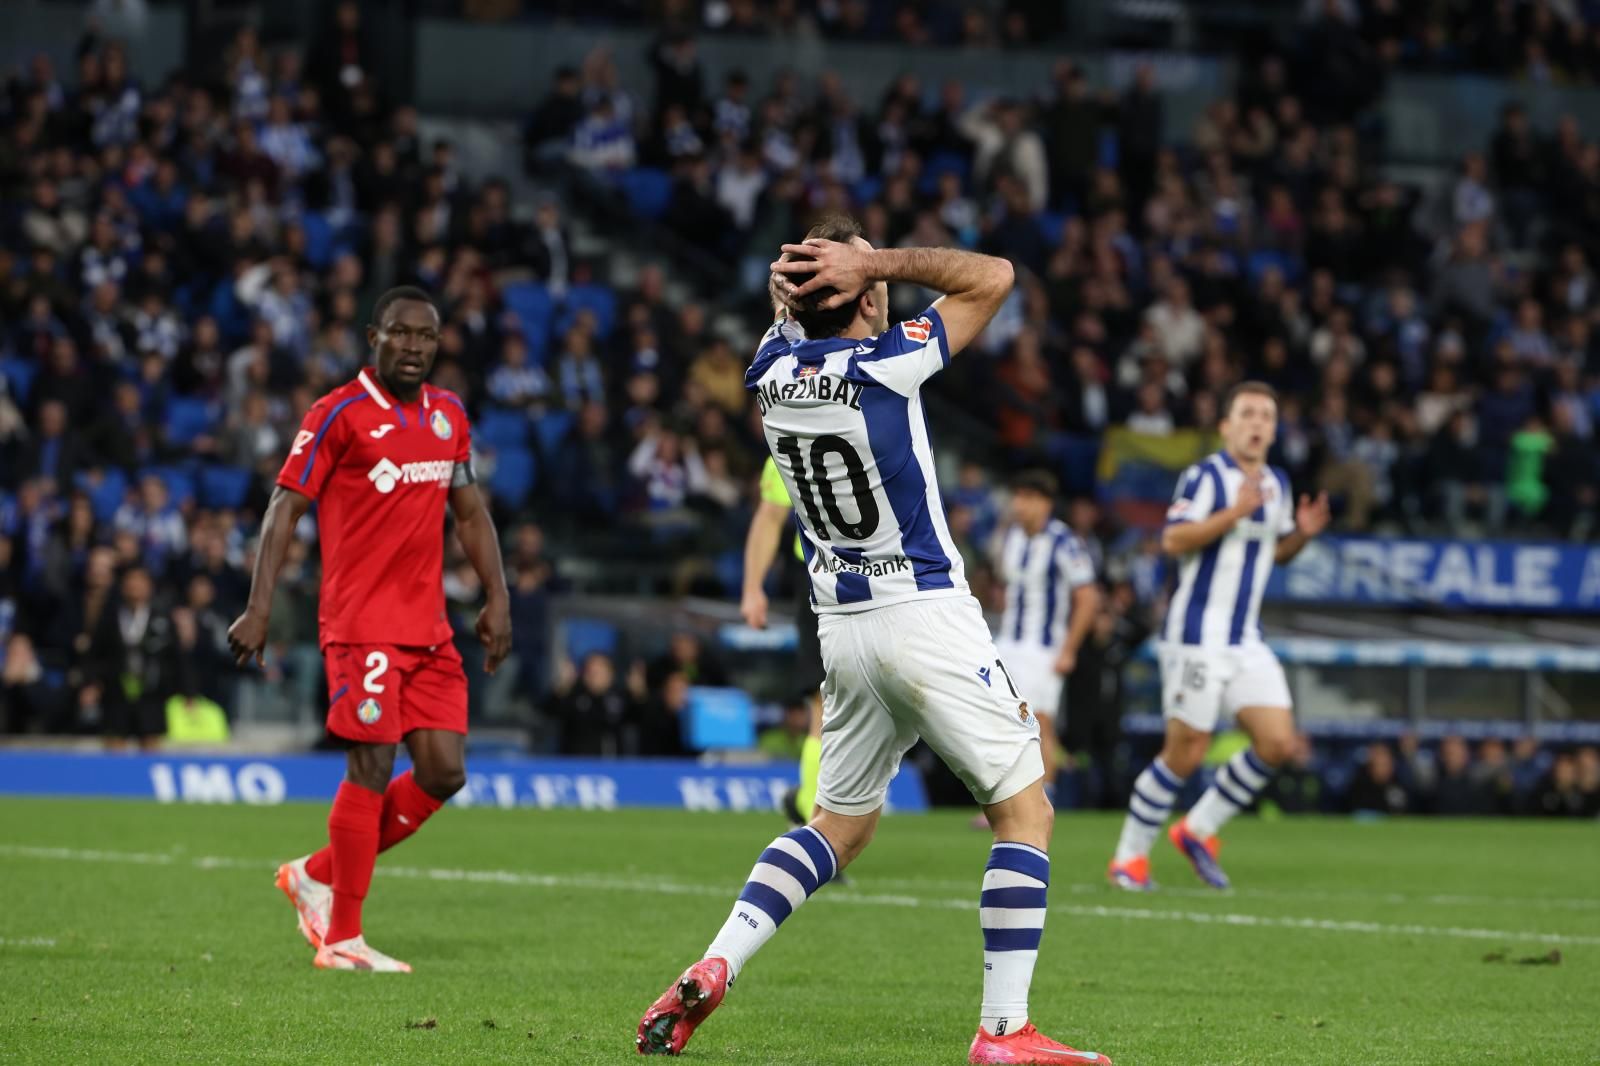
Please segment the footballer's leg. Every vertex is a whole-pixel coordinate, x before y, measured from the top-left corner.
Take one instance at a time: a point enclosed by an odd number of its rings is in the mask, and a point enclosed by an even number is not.
[[[926,742],[967,785],[993,830],[993,841],[980,886],[980,923],[983,939],[983,991],[978,1029],[969,1050],[970,1063],[1110,1062],[1096,1053],[1076,1051],[1041,1034],[1029,1019],[1028,999],[1046,914],[1054,811],[1045,790],[1039,721],[1000,659],[976,601],[951,601],[926,606],[897,624],[906,631],[899,644],[927,694],[910,713]]]
[[[637,1028],[636,1047],[641,1054],[678,1054],[699,1025],[714,1011],[743,967],[799,906],[858,856],[872,838],[890,781],[917,735],[901,727],[888,713],[860,668],[861,660],[855,644],[864,616],[832,616],[823,622],[821,640],[830,669],[823,686],[826,743],[820,769],[815,814],[809,824],[774,839],[760,855],[728,917],[700,961],[689,967],[648,1009]]]
[[[1225,672],[1207,659],[1199,649],[1167,646],[1161,649],[1162,700],[1166,724],[1163,747],[1157,758],[1136,777],[1114,857],[1108,867],[1108,879],[1117,887],[1131,891],[1150,891],[1156,887],[1150,873],[1149,852],[1186,781],[1203,763],[1220,710]]]
[[[1217,861],[1220,844],[1217,834],[1230,819],[1250,806],[1290,755],[1295,735],[1288,685],[1276,657],[1262,644],[1229,650],[1237,665],[1227,685],[1224,702],[1251,739],[1252,747],[1236,754],[1217,771],[1212,784],[1183,819],[1174,825],[1169,835],[1174,845],[1189,858],[1199,876],[1212,887],[1225,888],[1230,884]]]

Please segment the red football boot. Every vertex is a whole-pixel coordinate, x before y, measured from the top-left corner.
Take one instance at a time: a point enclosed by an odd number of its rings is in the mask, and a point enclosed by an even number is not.
[[[992,1035],[980,1027],[969,1052],[969,1064],[1027,1064],[1033,1066],[1038,1064],[1087,1063],[1096,1066],[1113,1066],[1112,1059],[1095,1052],[1075,1050],[1044,1035],[1030,1022],[1015,1032],[1000,1036]]]
[[[724,959],[711,957],[693,964],[652,1004],[639,1023],[636,1039],[637,1052],[646,1055],[677,1055],[682,1051],[698,1026],[714,1011],[724,998],[729,984],[729,967]]]

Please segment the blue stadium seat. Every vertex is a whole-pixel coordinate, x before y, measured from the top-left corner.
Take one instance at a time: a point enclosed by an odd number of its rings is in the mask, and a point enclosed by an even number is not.
[[[31,361],[12,356],[0,359],[0,379],[4,379],[8,394],[20,405],[26,405],[38,367]]]
[[[1280,251],[1271,249],[1264,249],[1251,252],[1246,259],[1246,272],[1252,286],[1259,284],[1261,278],[1268,269],[1275,268],[1282,273],[1286,281],[1293,282],[1297,280],[1301,272],[1298,263],[1290,256]]]
[[[532,452],[525,447],[508,447],[495,450],[493,470],[488,480],[489,489],[493,496],[513,508],[520,508],[526,501],[534,486],[536,467]]]
[[[598,285],[579,285],[571,288],[566,295],[564,311],[557,324],[556,331],[558,336],[565,333],[580,310],[590,310],[595,316],[599,337],[603,339],[608,338],[614,327],[617,315],[617,302],[614,290],[608,286]]]
[[[554,313],[554,302],[547,289],[542,284],[526,282],[508,284],[501,293],[506,308],[516,314],[529,347],[531,363],[542,363]]]
[[[717,581],[722,587],[725,595],[731,598],[737,598],[742,588],[744,565],[742,549],[733,549],[718,554],[713,561],[713,571]]]
[[[116,467],[104,467],[97,470],[98,477],[93,477],[87,472],[79,473],[75,479],[77,486],[88,494],[97,522],[110,522],[118,509],[124,501],[127,489],[127,479],[122,470]]]
[[[881,178],[869,175],[856,182],[852,190],[852,196],[857,205],[864,205],[877,199],[883,188],[883,182]]]
[[[222,465],[208,465],[200,468],[198,475],[198,501],[204,507],[222,509],[237,509],[242,506],[249,491],[252,475],[248,469]]]
[[[575,420],[570,412],[563,410],[552,410],[541,417],[534,422],[534,432],[540,450],[547,460],[556,455],[570,432]]]
[[[322,214],[315,212],[306,212],[298,220],[305,234],[306,240],[306,257],[311,266],[320,271],[326,269],[332,260],[334,234],[331,226]]]
[[[1041,233],[1050,248],[1054,249],[1061,244],[1064,225],[1070,216],[1065,213],[1045,211],[1037,215],[1037,223]]]
[[[528,419],[524,412],[493,407],[484,409],[472,430],[474,439],[496,450],[525,447],[528,437]]]
[[[139,471],[140,479],[152,475],[159,477],[166,485],[171,502],[181,505],[196,498],[197,494],[196,477],[184,468],[176,466],[154,466],[145,468]]]
[[[618,629],[612,624],[603,620],[575,617],[566,619],[561,625],[566,656],[579,665],[588,654],[598,653],[615,656],[619,643]]]
[[[730,687],[696,687],[690,688],[683,718],[684,739],[687,746],[696,751],[715,749],[752,749],[756,743],[755,713],[753,699],[742,690]]]
[[[215,425],[216,417],[211,405],[203,399],[191,397],[176,396],[169,400],[166,413],[166,428],[168,442],[185,447],[201,435],[211,432]]]
[[[931,195],[937,188],[937,183],[944,173],[954,173],[960,177],[963,187],[967,186],[970,175],[970,162],[959,153],[949,152],[935,152],[930,154],[925,162],[918,190]]]
[[[618,179],[619,186],[633,213],[652,220],[659,220],[666,215],[671,203],[673,188],[673,180],[669,173],[657,168],[642,167],[621,173]]]

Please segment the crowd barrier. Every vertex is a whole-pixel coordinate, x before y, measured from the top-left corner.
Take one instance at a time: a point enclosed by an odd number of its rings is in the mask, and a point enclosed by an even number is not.
[[[785,792],[796,784],[798,773],[795,764],[709,765],[690,760],[650,759],[474,758],[469,754],[467,784],[454,800],[458,805],[508,808],[575,809],[660,808],[701,811],[778,811]],[[246,756],[242,755],[78,753],[0,750],[0,795],[130,798],[162,802],[267,805],[293,801],[330,802],[343,776],[345,759],[337,754]],[[929,807],[921,777],[912,765],[904,763],[890,786],[886,811],[923,812]]]

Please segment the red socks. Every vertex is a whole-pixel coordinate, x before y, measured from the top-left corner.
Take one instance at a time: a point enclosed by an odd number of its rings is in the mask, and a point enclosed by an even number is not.
[[[434,813],[442,806],[442,802],[424,791],[416,784],[411,770],[392,780],[383,796],[378,852],[385,851],[409,837]],[[333,851],[331,845],[320,850],[308,858],[306,868],[308,875],[317,881],[328,885],[333,879]]]
[[[335,943],[361,934],[361,908],[371,882],[379,845],[384,796],[345,780],[340,786],[328,820],[332,871],[333,901],[325,942]]]
[[[381,822],[379,851],[386,851],[414,834],[426,820],[442,806],[444,802],[427,793],[417,785],[411,772],[407,771],[392,781],[385,792]]]

